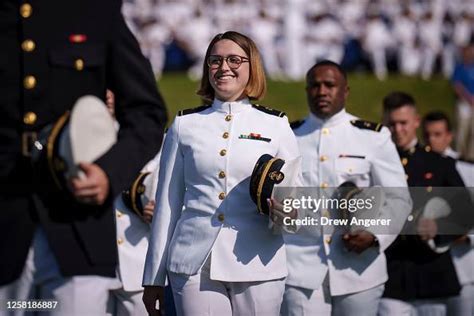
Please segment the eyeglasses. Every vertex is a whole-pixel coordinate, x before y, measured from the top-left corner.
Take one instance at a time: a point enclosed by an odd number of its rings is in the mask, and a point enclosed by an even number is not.
[[[207,60],[207,65],[212,69],[217,69],[221,67],[223,63],[224,59],[229,67],[229,68],[234,69],[238,69],[241,65],[241,64],[245,62],[249,62],[249,58],[241,56],[235,55],[230,55],[226,57],[225,57],[218,55],[210,55]]]

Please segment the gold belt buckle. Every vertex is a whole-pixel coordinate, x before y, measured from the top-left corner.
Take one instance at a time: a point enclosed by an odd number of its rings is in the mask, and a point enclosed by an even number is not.
[[[22,155],[25,157],[31,157],[31,150],[37,140],[37,133],[35,132],[23,132],[22,135]]]

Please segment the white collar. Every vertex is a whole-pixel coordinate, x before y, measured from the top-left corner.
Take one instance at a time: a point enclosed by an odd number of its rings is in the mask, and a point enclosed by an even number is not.
[[[415,147],[416,147],[418,143],[418,139],[416,136],[409,144],[409,145],[407,149],[403,149],[404,152],[408,151],[413,152],[415,151]]]
[[[341,123],[347,120],[347,113],[344,107],[343,109],[332,116],[326,119],[321,119],[311,112],[310,113],[309,119],[318,126],[330,127]]]
[[[212,108],[217,111],[231,114],[232,113],[237,113],[247,109],[251,108],[251,104],[248,98],[245,98],[240,100],[228,102],[226,101],[222,101],[216,98],[215,98],[212,104]]]
[[[460,154],[452,149],[451,147],[447,147],[443,152],[442,154],[445,156],[450,157],[454,159],[458,159],[460,156]]]

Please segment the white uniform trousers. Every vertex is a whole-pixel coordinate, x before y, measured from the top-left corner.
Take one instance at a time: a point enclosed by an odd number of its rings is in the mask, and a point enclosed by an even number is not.
[[[58,301],[56,308],[40,313],[44,315],[60,316],[65,315],[71,316],[80,315],[96,316],[111,315],[145,315],[146,311],[141,300],[142,292],[126,292],[121,289],[121,284],[118,279],[98,276],[87,276],[63,277],[60,272],[55,258],[50,248],[43,230],[38,227],[34,237],[33,244],[30,248],[23,272],[19,279],[8,285],[0,287],[0,298],[5,299],[20,300],[37,299]],[[0,316],[9,315],[33,315],[33,312],[22,310],[10,311],[0,308]]]
[[[453,297],[448,299],[448,315],[465,316],[474,316],[474,283],[468,283],[470,284],[465,284],[462,288],[459,296]]]
[[[447,304],[448,300],[447,298],[433,299],[422,299],[410,301],[404,301],[395,299],[387,298],[382,298],[379,305],[379,309],[378,316],[444,316],[448,315],[451,316],[447,311]],[[457,316],[457,313],[452,315]]]
[[[227,282],[212,280],[210,278],[210,260],[207,261],[198,274],[191,276],[169,272],[168,275],[173,293],[177,315],[202,316],[200,315],[213,316],[225,316],[229,315],[238,316],[275,316],[279,315],[285,286],[285,278],[274,280],[258,282]]]
[[[330,292],[328,278],[327,274],[320,289],[313,290],[287,285],[285,292],[284,301],[282,307],[282,316],[314,315],[323,316],[344,316],[348,315],[355,316],[377,316],[378,307],[381,297],[384,291],[384,285],[380,285],[364,291],[344,295],[334,296],[330,296]]]
[[[316,315],[320,316],[331,315],[331,300],[329,290],[329,283],[328,284],[327,274],[321,287],[316,290],[309,289],[293,286],[287,284],[285,290],[281,311],[281,316],[311,316]]]

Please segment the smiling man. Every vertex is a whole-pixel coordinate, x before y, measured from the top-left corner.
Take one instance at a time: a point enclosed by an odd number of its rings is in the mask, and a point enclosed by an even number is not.
[[[399,217],[400,223],[393,222],[389,230],[395,230],[393,235],[380,234],[381,230],[374,227],[348,232],[342,227],[335,228],[331,233],[318,226],[300,228],[297,234],[285,236],[289,272],[282,311],[283,315],[356,315],[376,315],[378,306],[387,278],[384,251],[395,238],[411,207],[411,201],[407,192],[403,196],[403,190],[398,190],[387,195],[385,203],[376,218],[394,219]],[[361,188],[375,186],[403,188],[407,186],[402,166],[388,130],[379,124],[361,120],[345,111],[346,100],[349,94],[349,88],[345,72],[338,64],[328,61],[323,61],[310,68],[306,77],[306,93],[310,114],[305,120],[292,124],[302,156],[302,173],[304,186],[326,188],[330,191],[348,180]],[[321,216],[336,218],[338,213],[323,211]]]
[[[422,315],[451,315],[448,310],[448,297],[458,297],[460,290],[460,284],[449,252],[435,253],[428,245],[427,240],[440,237],[438,230],[439,222],[421,215],[416,223],[418,234],[401,236],[386,250],[389,279],[386,284],[383,298],[380,304],[379,315],[412,315],[418,313]],[[464,183],[455,168],[455,161],[435,153],[430,146],[421,145],[417,137],[417,130],[420,125],[420,120],[414,98],[407,93],[398,91],[388,94],[383,100],[383,112],[384,122],[392,132],[392,138],[396,145],[407,176],[409,187],[425,188],[429,194],[434,187],[463,187]],[[426,199],[435,193],[425,197],[418,194],[414,204],[414,210],[423,209]],[[453,211],[451,217],[464,210],[452,207]],[[464,217],[457,215],[467,221],[470,215]],[[413,214],[416,217],[415,210]]]
[[[474,201],[474,163],[460,159],[460,154],[452,149],[451,144],[453,140],[452,125],[447,115],[442,112],[430,112],[424,116],[422,122],[423,134],[425,142],[431,147],[433,151],[456,160],[456,167],[466,186],[470,188],[471,195]],[[450,251],[460,284],[462,286],[459,297],[453,297],[448,300],[448,313],[455,315],[474,315],[474,230],[469,234],[459,239]]]

